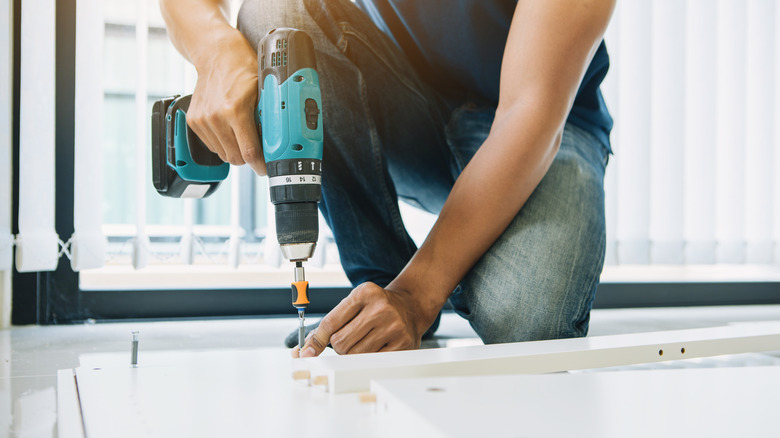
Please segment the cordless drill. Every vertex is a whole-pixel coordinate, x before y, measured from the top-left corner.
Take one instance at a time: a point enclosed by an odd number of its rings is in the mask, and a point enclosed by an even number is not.
[[[295,264],[292,287],[293,303],[299,314],[299,345],[303,347],[305,311],[308,305],[308,283],[305,279],[303,263],[312,256],[318,239],[318,220],[317,205],[321,198],[321,182],[323,142],[321,95],[312,39],[305,32],[290,28],[278,28],[270,31],[261,39],[258,49],[259,100],[255,114],[269,178],[270,198],[275,207],[277,239],[284,257]],[[213,193],[228,175],[229,165],[208,149],[186,124],[186,114],[192,96],[172,96],[154,103],[152,115],[152,151],[153,183],[159,194],[180,198],[203,198]]]

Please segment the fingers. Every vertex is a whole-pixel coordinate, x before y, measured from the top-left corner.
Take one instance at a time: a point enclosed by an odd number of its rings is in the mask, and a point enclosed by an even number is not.
[[[224,161],[234,165],[242,165],[248,162],[258,174],[265,175],[265,166],[260,149],[260,141],[254,122],[253,109],[251,105],[246,105],[242,108],[232,105],[225,105],[218,111],[209,111],[209,109],[193,103],[187,118],[188,124],[203,142]],[[196,102],[194,96],[192,102]]]
[[[355,344],[349,347],[349,349],[343,354],[357,354],[381,351],[379,350],[386,345],[386,339],[379,334],[378,330],[370,330],[363,338],[358,340]],[[336,348],[334,343],[334,349]]]
[[[360,306],[350,296],[343,300],[329,313],[322,319],[319,326],[316,330],[312,331],[307,339],[300,357],[311,357],[318,356],[330,342],[331,336],[345,326],[357,315],[360,310]]]
[[[204,117],[196,110],[196,106],[191,104],[187,117],[187,124],[192,130],[210,150],[218,155],[222,161],[226,161],[226,154],[217,136],[215,135],[206,122]]]
[[[262,152],[257,128],[255,124],[254,111],[244,111],[237,115],[233,126],[233,130],[236,138],[242,160],[248,164],[256,173],[261,176],[266,175],[266,167]]]

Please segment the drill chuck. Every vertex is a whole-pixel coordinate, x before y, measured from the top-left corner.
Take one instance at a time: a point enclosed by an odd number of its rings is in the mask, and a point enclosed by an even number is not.
[[[267,166],[270,190],[270,198],[275,207],[276,229],[278,242],[281,246],[311,243],[316,243],[318,239],[318,213],[317,204],[321,199],[321,187],[320,183],[321,167],[321,160],[313,159],[283,159],[269,162]]]

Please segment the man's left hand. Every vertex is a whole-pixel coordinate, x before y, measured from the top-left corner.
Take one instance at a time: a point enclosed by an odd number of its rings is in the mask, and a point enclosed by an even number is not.
[[[338,354],[348,354],[413,349],[419,348],[422,335],[433,322],[438,311],[434,312],[432,318],[425,314],[413,294],[407,291],[383,288],[371,282],[366,282],[357,287],[329,313],[321,321],[319,327],[308,336],[302,352],[296,347],[292,352],[293,357],[317,357],[329,343]]]

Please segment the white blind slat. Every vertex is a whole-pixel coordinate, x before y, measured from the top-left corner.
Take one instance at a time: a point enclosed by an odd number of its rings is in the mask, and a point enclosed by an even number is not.
[[[42,105],[41,102],[51,102],[55,92],[55,0],[27,0],[22,2],[21,19],[20,113],[19,201],[19,230],[16,265],[19,272],[48,271],[56,269],[58,262],[58,237],[55,230],[54,176],[55,172],[55,105]]]
[[[144,268],[148,263],[148,238],[145,227],[146,218],[147,157],[148,142],[147,133],[147,53],[148,31],[147,1],[137,1],[136,6],[136,37],[135,41],[136,47],[135,54],[136,76],[135,102],[136,150],[135,160],[136,172],[135,186],[136,216],[136,236],[133,249],[133,264],[136,269]]]
[[[239,168],[235,166],[231,166],[230,173],[231,207],[230,216],[231,225],[230,226],[231,231],[228,243],[228,265],[236,269],[240,262],[240,257],[241,243],[244,232],[240,225],[240,212],[241,205],[240,201],[241,173]]]
[[[0,89],[0,271],[7,271],[12,268],[13,240],[11,226],[12,204],[12,138],[11,119],[13,102],[11,98],[13,61],[12,52],[12,2],[5,2],[3,7],[0,11],[0,49]],[[0,302],[0,309],[5,308]]]
[[[618,42],[620,57],[617,61],[620,67],[618,82],[620,105],[620,130],[616,138],[617,160],[621,169],[618,178],[618,221],[616,230],[618,241],[618,259],[619,263],[646,264],[649,260],[649,184],[650,90],[648,86],[637,86],[637,84],[649,84],[651,68],[649,54],[651,50],[650,30],[651,2],[623,2],[620,11],[620,38]]]
[[[780,80],[777,79],[777,75],[780,75],[780,6],[775,5],[775,14],[774,30],[775,34],[774,55],[775,84],[774,101],[774,167],[773,171],[774,179],[774,198],[772,202],[774,206],[774,223],[773,227],[774,245],[774,255],[773,260],[775,264],[780,264]]]
[[[716,236],[718,241],[716,260],[721,263],[740,263],[744,262],[745,156],[745,57],[746,26],[745,3],[731,0],[720,0],[718,4],[717,63],[717,93],[718,97],[716,126],[716,170],[717,174],[715,190],[716,194]]]
[[[619,169],[615,163],[615,157],[611,157],[606,170],[604,184],[605,198],[606,244],[605,265],[614,265],[618,264],[617,255],[617,238],[614,231],[618,220],[617,199],[617,187]],[[620,66],[616,63],[611,63],[609,71],[601,87],[604,98],[609,109],[613,115],[619,113],[618,84],[617,78],[621,75]],[[619,57],[619,26],[612,24],[606,29],[605,41],[612,59]],[[620,128],[619,124],[615,123],[612,133],[612,138],[617,138]],[[616,4],[614,15],[619,14],[622,2]]]
[[[184,198],[184,217],[182,238],[180,242],[180,258],[182,264],[189,265],[193,264],[195,253],[194,230],[195,204],[195,198]]]
[[[657,0],[652,3],[652,82],[651,120],[652,128],[650,139],[650,213],[649,236],[651,243],[650,262],[658,264],[683,264],[683,200],[684,134],[684,75],[685,55],[683,42],[685,33],[685,4],[677,0]]]
[[[685,108],[684,191],[684,234],[686,239],[685,260],[686,264],[705,264],[714,262],[715,244],[715,172],[715,136],[716,106],[716,48],[713,43],[716,37],[716,11],[710,0],[689,0],[687,3],[685,45]]]
[[[103,37],[102,0],[79,0],[76,4],[76,57],[75,114],[74,204],[74,232],[71,245],[71,264],[74,271],[100,267],[104,265],[107,243],[106,239],[102,233],[103,178],[102,148],[103,134],[103,98],[102,75]]]
[[[745,193],[745,233],[746,243],[745,262],[750,263],[771,263],[773,255],[772,229],[774,201],[776,198],[772,173],[774,162],[773,128],[774,110],[773,93],[766,93],[775,88],[775,78],[778,73],[774,71],[774,60],[766,54],[774,54],[774,0],[754,0],[747,3],[747,26],[746,119],[745,158],[746,170]]]

